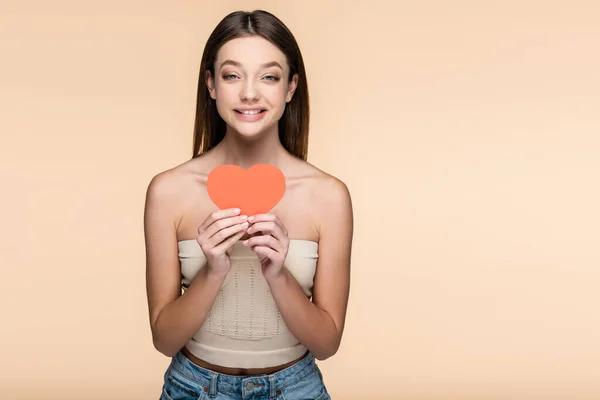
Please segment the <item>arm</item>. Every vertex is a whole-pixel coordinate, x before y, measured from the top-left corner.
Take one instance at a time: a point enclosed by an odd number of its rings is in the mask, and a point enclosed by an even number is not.
[[[147,189],[144,217],[144,224],[146,255],[146,284],[152,336],[154,347],[165,356],[172,357],[177,353],[202,325],[217,295],[225,274],[208,273],[208,268],[202,268],[193,280],[185,294],[181,295],[181,276],[176,233],[176,196],[172,195],[177,192],[175,177],[162,173],[153,178]]]
[[[350,269],[353,228],[353,214],[350,194],[345,184],[336,179],[333,185],[327,186],[328,190],[323,190],[323,199],[318,202],[321,215],[319,246],[319,255],[313,290],[313,302],[308,299],[293,276],[283,267],[282,272],[268,281],[273,296],[280,310],[283,319],[290,330],[319,360],[327,359],[336,353],[340,345],[344,327],[350,287]]]

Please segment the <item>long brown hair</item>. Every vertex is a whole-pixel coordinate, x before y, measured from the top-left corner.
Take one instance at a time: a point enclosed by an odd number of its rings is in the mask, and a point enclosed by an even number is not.
[[[275,45],[285,54],[290,70],[288,81],[298,73],[298,84],[291,101],[286,104],[284,113],[278,122],[279,139],[286,150],[291,154],[303,160],[307,160],[309,117],[309,99],[305,68],[299,47],[293,35],[283,22],[272,14],[261,9],[250,12],[238,11],[230,13],[220,21],[208,39],[202,57],[199,75],[192,159],[195,158],[217,145],[225,137],[226,127],[225,123],[218,113],[215,101],[209,95],[206,83],[206,72],[210,71],[213,77],[215,76],[214,66],[218,50],[228,41],[240,37],[255,35],[261,36]]]

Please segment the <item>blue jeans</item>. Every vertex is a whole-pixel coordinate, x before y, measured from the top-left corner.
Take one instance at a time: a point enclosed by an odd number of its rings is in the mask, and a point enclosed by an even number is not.
[[[173,357],[169,366],[164,375],[164,383],[160,400],[279,400],[331,400],[324,384],[323,377],[312,354],[308,353],[305,357],[294,364],[282,370],[272,374],[245,376],[237,376],[222,374],[200,367],[192,362],[180,352]]]

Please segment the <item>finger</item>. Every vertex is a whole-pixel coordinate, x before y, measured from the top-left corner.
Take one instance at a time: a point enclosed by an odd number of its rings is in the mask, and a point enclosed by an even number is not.
[[[201,224],[198,228],[198,235],[200,235],[206,231],[214,222],[228,217],[233,217],[239,214],[240,210],[237,208],[228,208],[230,209],[217,210],[211,213]]]
[[[272,221],[268,222],[260,222],[252,224],[248,230],[248,233],[259,232],[264,232],[270,234],[274,237],[283,242],[287,237],[287,236],[281,227]]]
[[[233,235],[238,235],[243,236],[245,233],[248,226],[248,222],[242,222],[244,223],[234,225],[219,231],[214,235],[208,239],[207,243],[209,248],[217,247],[221,243]]]
[[[210,226],[214,222],[223,218],[228,217],[232,217],[237,215],[241,212],[239,208],[228,208],[230,209],[217,210],[211,213],[207,219],[200,225],[198,229],[198,233],[200,234]]]
[[[284,250],[282,243],[280,242],[272,236],[268,235],[264,235],[262,236],[258,236],[252,237],[243,242],[244,245],[250,247],[260,246],[269,247],[278,252],[280,252]]]
[[[233,245],[245,234],[245,230],[243,229],[242,231],[230,237],[215,247],[215,250],[219,252],[220,253],[224,253]]]
[[[288,232],[281,220],[276,216],[277,215],[267,213],[265,214],[260,214],[254,215],[249,217],[248,220],[253,225],[259,222],[273,222],[279,226],[284,234],[287,236]]]
[[[263,246],[255,246],[252,250],[258,255],[264,257],[265,257],[271,260],[277,260],[278,256],[278,253],[274,250],[269,247]]]
[[[273,214],[269,213],[264,213],[262,214],[256,214],[249,217],[249,220],[254,223],[255,222],[259,222],[274,221],[278,218]]]
[[[220,231],[233,226],[247,221],[247,216],[243,215],[231,217],[221,219],[214,222],[204,231],[202,235],[204,235],[209,241],[212,236],[216,234]]]

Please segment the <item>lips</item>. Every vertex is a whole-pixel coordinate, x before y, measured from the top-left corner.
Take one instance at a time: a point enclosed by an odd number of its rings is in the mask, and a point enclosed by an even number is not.
[[[253,108],[247,108],[235,109],[236,114],[236,119],[247,122],[253,122],[261,120],[266,114],[267,109],[255,107]]]
[[[236,112],[245,115],[254,115],[259,114],[267,110],[263,108],[244,108],[242,109],[235,109]]]

